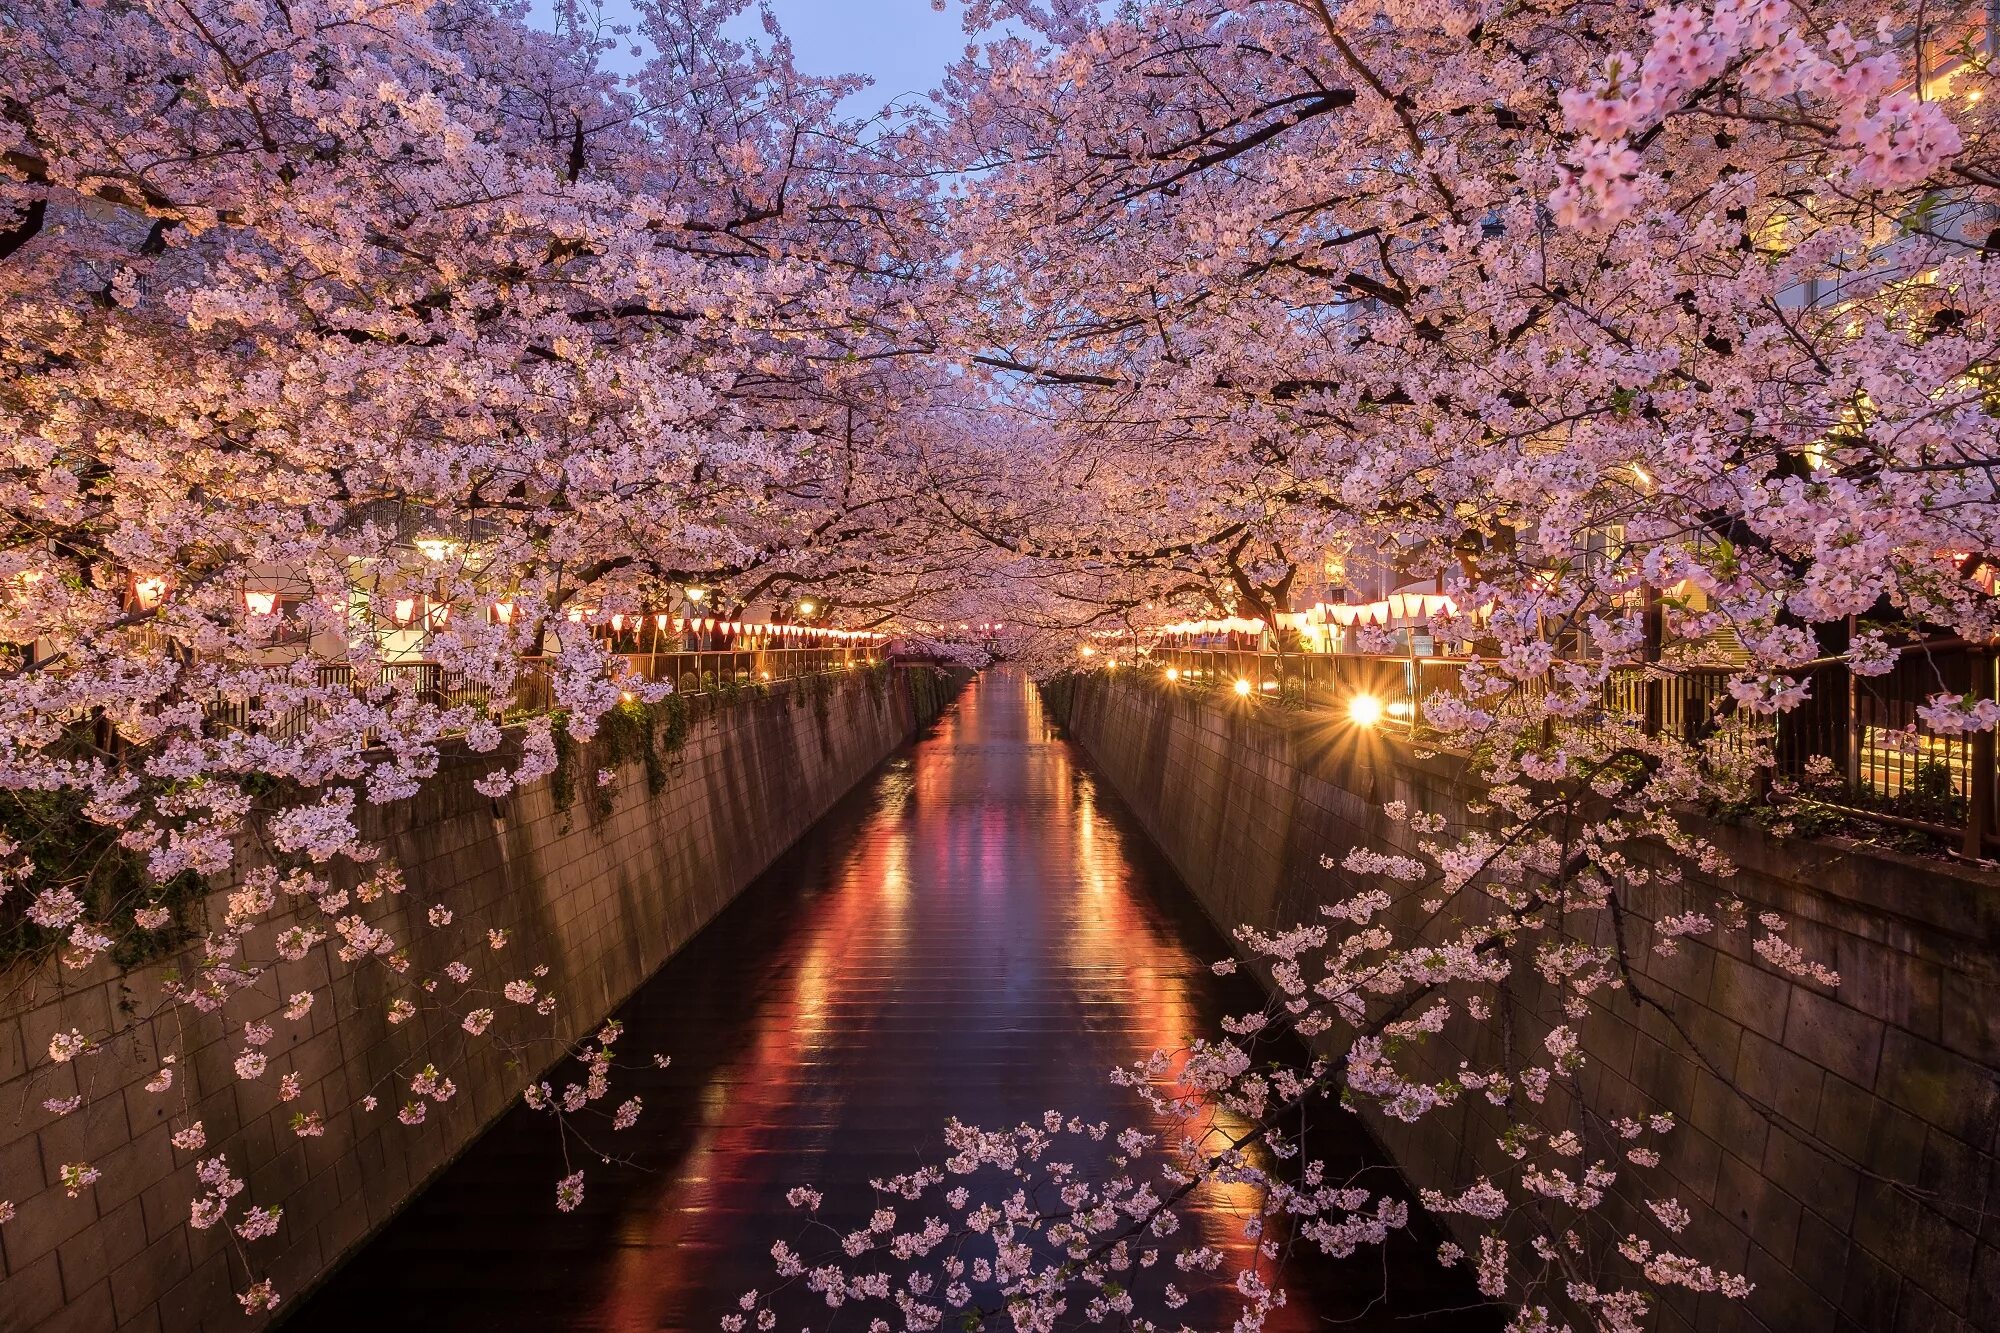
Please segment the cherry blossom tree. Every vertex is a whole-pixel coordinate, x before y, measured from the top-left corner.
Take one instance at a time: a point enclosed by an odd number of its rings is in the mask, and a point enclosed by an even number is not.
[[[18,4],[0,16],[0,479],[7,523],[0,544],[0,806],[0,917],[24,987],[174,947],[192,964],[135,1017],[183,1005],[230,1023],[234,996],[274,986],[274,964],[318,952],[389,979],[392,1026],[441,1009],[452,1037],[523,1052],[561,1028],[539,959],[517,959],[496,929],[482,958],[423,975],[394,919],[451,925],[447,903],[395,917],[405,881],[360,831],[362,809],[412,796],[435,772],[447,737],[491,759],[478,788],[494,798],[544,777],[615,708],[656,704],[673,683],[635,678],[597,631],[615,618],[679,610],[690,586],[731,609],[818,596],[849,629],[964,590],[965,537],[919,497],[969,421],[967,388],[900,346],[894,326],[939,250],[933,187],[883,156],[878,131],[835,114],[852,81],[801,76],[775,26],[755,43],[724,34],[740,4],[660,0],[627,31],[580,5],[561,5],[551,34],[500,5],[300,3]],[[174,1142],[205,1159],[190,1222],[242,1240],[246,1311],[277,1304],[253,1251],[278,1223],[196,1120]],[[361,1106],[418,1125],[456,1091],[444,1056],[403,1070]],[[562,1118],[608,1097],[609,1031],[578,1049],[579,1082],[530,1099]],[[236,1075],[296,1086],[255,1021],[244,1026]],[[97,1059],[114,1033],[72,1031],[50,1045],[45,1069]],[[606,73],[599,59],[629,41],[646,57],[630,78]],[[413,638],[441,676],[392,669]],[[203,890],[225,873],[235,891],[204,921]],[[169,1051],[152,1091],[183,1097]],[[317,999],[310,991],[285,1001],[286,1021],[302,1021]],[[324,1133],[323,1113],[300,1111],[296,1133]],[[85,1162],[66,1175],[80,1192],[100,1174]],[[557,1199],[572,1208],[583,1184],[570,1172]],[[613,1132],[638,1116],[631,1101],[609,1116]]]
[[[807,1226],[828,1251],[774,1250],[783,1285],[730,1318],[773,1327],[793,1287],[908,1328],[1008,1318],[1019,1328],[1169,1319],[1199,1274],[1232,1287],[1235,1327],[1258,1327],[1278,1302],[1278,1260],[1298,1248],[1342,1258],[1406,1225],[1408,1202],[1303,1161],[1298,1126],[1313,1107],[1363,1109],[1390,1122],[1465,1115],[1501,1166],[1417,1201],[1452,1232],[1439,1259],[1471,1263],[1479,1292],[1518,1310],[1513,1327],[1639,1328],[1673,1291],[1747,1295],[1750,1283],[1686,1250],[1691,1209],[1656,1171],[1672,1117],[1592,1105],[1579,1023],[1614,995],[1677,1021],[1639,976],[1632,950],[1735,937],[1801,985],[1840,980],[1729,891],[1730,866],[1687,817],[1756,794],[1817,661],[1879,675],[1913,637],[1994,641],[1994,166],[1989,160],[1990,39],[1974,15],[1897,5],[1516,5],[1221,1],[1105,7],[973,5],[969,24],[1005,16],[1027,29],[954,70],[938,142],[971,176],[953,212],[964,365],[982,369],[1025,426],[1000,448],[1044,486],[962,518],[1008,559],[1042,563],[1065,611],[1099,626],[1286,609],[1296,575],[1325,552],[1378,557],[1455,595],[1432,629],[1475,656],[1424,709],[1436,742],[1465,757],[1489,794],[1472,826],[1392,805],[1390,843],[1329,858],[1348,891],[1317,923],[1238,934],[1275,998],[1220,1033],[1123,1074],[1156,1112],[1150,1131],[1069,1121],[950,1131],[950,1159],[888,1182],[873,1221]],[[1618,687],[1703,663],[1725,670],[1728,699],[1700,729],[1671,735],[1644,711],[1606,706]],[[1179,1234],[1179,1205],[1194,1191],[1257,1185],[1247,1265]],[[1924,719],[1943,734],[1992,728],[2000,705],[1939,690]],[[1316,1057],[1271,1067],[1269,1041],[1305,1037]],[[1440,1069],[1442,1038],[1472,1058]]]
[[[1596,1113],[1582,1094],[1579,1014],[1635,984],[1626,929],[1663,885],[1678,901],[1644,920],[1654,948],[1734,933],[1803,982],[1838,979],[1727,893],[1727,866],[1682,817],[1755,789],[1817,660],[1878,673],[1920,632],[1994,639],[1993,198],[1987,35],[1964,17],[1913,4],[1212,0],[1119,4],[977,0],[967,27],[1011,26],[951,72],[934,113],[859,125],[835,110],[854,82],[800,75],[775,24],[754,44],[727,36],[730,0],[646,0],[631,31],[570,2],[549,34],[488,3],[16,3],[0,16],[0,479],[8,525],[0,549],[2,913],[39,946],[44,970],[103,967],[126,941],[165,940],[213,875],[237,886],[163,1003],[215,1013],[270,972],[244,942],[284,904],[278,958],[321,949],[402,985],[388,1022],[442,1006],[471,1042],[526,1042],[557,1001],[496,929],[481,962],[417,977],[386,915],[405,882],[360,835],[357,811],[420,791],[449,736],[490,759],[488,795],[543,778],[622,701],[659,701],[591,631],[700,586],[737,605],[820,592],[855,626],[1005,621],[1031,646],[1215,610],[1275,614],[1327,552],[1380,559],[1455,594],[1436,634],[1478,650],[1426,717],[1492,792],[1476,828],[1394,809],[1395,846],[1334,850],[1348,890],[1319,923],[1239,936],[1275,998],[1198,1045],[1124,1072],[1153,1123],[953,1127],[944,1164],[883,1185],[897,1200],[819,1259],[780,1249],[781,1276],[917,1329],[972,1312],[1033,1328],[1126,1319],[1226,1272],[1245,1329],[1282,1299],[1272,1264],[1290,1247],[1344,1256],[1405,1226],[1408,1203],[1299,1161],[1298,1117],[1321,1104],[1406,1119],[1489,1105],[1513,1167],[1419,1199],[1458,1236],[1441,1252],[1531,1328],[1565,1320],[1635,1328],[1667,1290],[1743,1292],[1744,1281],[1676,1248],[1688,1209],[1650,1179],[1665,1118]],[[1604,706],[1618,680],[1671,670],[1726,657],[1730,705],[1692,735]],[[281,1224],[196,1122],[179,1143],[204,1157],[190,1220],[254,1244]],[[1254,1184],[1247,1263],[1174,1238],[1178,1204],[1194,1190]],[[609,1026],[529,1103],[562,1119],[614,1101]],[[1426,1067],[1427,1039],[1460,1027],[1512,1033],[1534,986],[1541,1016],[1452,1073]],[[413,1125],[453,1098],[451,1068],[426,1062],[376,1094]],[[451,692],[379,671],[387,629],[415,621]],[[1925,712],[1934,731],[1992,730],[2000,704],[1941,690]],[[64,1032],[48,1067],[93,1059],[108,1034]],[[245,1248],[243,1305],[257,1313],[281,1298]],[[235,1072],[284,1080],[249,1023]],[[554,1203],[573,1209],[586,1182],[566,1161]],[[643,63],[619,78],[602,57],[630,42]],[[1265,1056],[1296,1037],[1316,1054],[1272,1068]],[[768,1298],[730,1317],[775,1323]]]

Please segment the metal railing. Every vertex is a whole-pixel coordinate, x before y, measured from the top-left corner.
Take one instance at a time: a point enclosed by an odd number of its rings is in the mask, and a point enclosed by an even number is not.
[[[556,706],[549,658],[524,657],[511,694],[497,701],[485,687],[434,661],[388,662],[359,674],[347,663],[325,663],[314,668],[314,693],[320,697],[288,704],[258,696],[217,700],[205,712],[212,732],[237,731],[293,741],[331,720],[343,705],[323,697],[326,691],[344,691],[377,702],[396,693],[433,707],[467,707],[486,717],[501,720],[548,712]],[[885,655],[881,644],[850,646],[621,654],[634,678],[650,683],[671,683],[677,693],[693,696],[850,670],[879,663]]]
[[[1741,710],[1728,687],[1735,667],[1659,665],[1616,670],[1605,684],[1599,711],[1553,724],[1586,729],[1619,718],[1691,745],[1720,737],[1726,742],[1769,744],[1776,776],[1829,808],[1958,841],[1969,856],[2000,845],[2000,773],[1992,731],[1962,735],[1938,733],[1917,712],[1937,692],[1996,698],[1996,653],[1991,647],[1948,640],[1911,645],[1885,676],[1858,676],[1840,658],[1812,663],[1791,674],[1808,688],[1804,702],[1774,717]],[[1371,725],[1414,737],[1437,734],[1426,718],[1427,700],[1462,694],[1463,659],[1443,657],[1268,652],[1224,649],[1158,648],[1139,660],[1139,667],[1195,689],[1218,689],[1250,698],[1349,712],[1360,696],[1374,700],[1365,713]],[[1531,682],[1510,690],[1501,706],[1508,711],[1539,717],[1542,688]]]

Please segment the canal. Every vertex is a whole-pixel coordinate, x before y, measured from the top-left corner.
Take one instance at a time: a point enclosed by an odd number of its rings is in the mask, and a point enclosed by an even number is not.
[[[1216,977],[1206,965],[1229,949],[1128,815],[1043,722],[1034,688],[1020,676],[987,672],[930,730],[861,785],[623,1006],[626,1051],[671,1053],[671,1066],[620,1075],[616,1096],[642,1094],[647,1111],[618,1141],[626,1161],[590,1165],[586,1202],[573,1214],[552,1207],[560,1150],[550,1120],[517,1107],[285,1322],[294,1333],[381,1328],[458,1331],[714,1329],[742,1290],[772,1287],[771,1241],[799,1234],[784,1192],[805,1182],[868,1207],[868,1180],[943,1160],[941,1128],[951,1116],[994,1127],[1037,1118],[1048,1108],[1121,1124],[1150,1121],[1134,1097],[1106,1081],[1108,1069],[1216,1029],[1219,1017],[1257,1005],[1246,979]],[[1303,1250],[1285,1260],[1289,1304],[1266,1327],[1422,1331],[1497,1328],[1496,1314],[1424,1256],[1431,1242],[1407,1238],[1340,1263]],[[1309,1153],[1379,1184],[1391,1178],[1353,1120],[1332,1114]],[[1240,1264],[1248,1252],[1231,1198],[1204,1193],[1184,1221]]]

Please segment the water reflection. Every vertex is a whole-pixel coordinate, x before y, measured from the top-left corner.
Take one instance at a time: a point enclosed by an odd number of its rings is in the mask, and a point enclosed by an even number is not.
[[[550,1206],[556,1148],[546,1121],[511,1113],[300,1311],[294,1327],[472,1329],[712,1330],[741,1290],[771,1286],[770,1241],[799,1232],[783,1191],[805,1181],[866,1207],[867,1181],[940,1159],[940,1127],[951,1115],[995,1126],[1038,1116],[1047,1108],[1130,1124],[1142,1108],[1103,1078],[1110,1066],[1182,1044],[1249,1000],[1241,979],[1218,980],[1203,965],[1226,949],[1124,814],[1043,725],[1035,692],[1022,678],[989,673],[919,742],[862,786],[623,1008],[631,1052],[670,1051],[674,1065],[626,1077],[649,1108],[624,1145],[632,1164],[592,1167],[585,1208],[565,1218]],[[1384,1259],[1296,1262],[1287,1277],[1293,1298],[1272,1327],[1472,1328],[1467,1319],[1409,1317],[1470,1299],[1413,1262],[1414,1242],[1389,1256],[1399,1296],[1383,1303]],[[1201,1196],[1187,1223],[1239,1265],[1251,1256],[1238,1215],[1256,1202],[1245,1187],[1215,1188]],[[1371,1156],[1351,1123],[1337,1117],[1314,1151],[1340,1173],[1365,1168]]]

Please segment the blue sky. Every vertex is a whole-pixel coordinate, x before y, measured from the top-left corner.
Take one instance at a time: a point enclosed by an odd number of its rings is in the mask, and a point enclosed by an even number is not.
[[[858,113],[872,112],[903,94],[925,94],[937,85],[945,68],[961,54],[966,44],[959,7],[953,3],[944,14],[933,10],[929,0],[772,0],[772,7],[793,43],[799,68],[811,74],[863,73],[874,77],[876,85],[848,102],[849,109]],[[747,16],[747,31],[759,32],[754,12]]]
[[[934,11],[929,0],[771,0],[772,7],[792,43],[800,70],[817,75],[864,74],[873,77],[875,85],[850,98],[844,107],[850,115],[867,116],[904,95],[925,95],[939,83],[943,72],[963,51],[967,43],[961,24],[962,11],[956,0],[943,12]],[[764,35],[754,1],[731,27],[739,36],[762,39]],[[631,14],[629,5],[620,0],[601,0],[605,16],[615,22]],[[550,24],[548,0],[535,0],[531,22]],[[605,55],[612,68],[632,67],[621,50]]]

